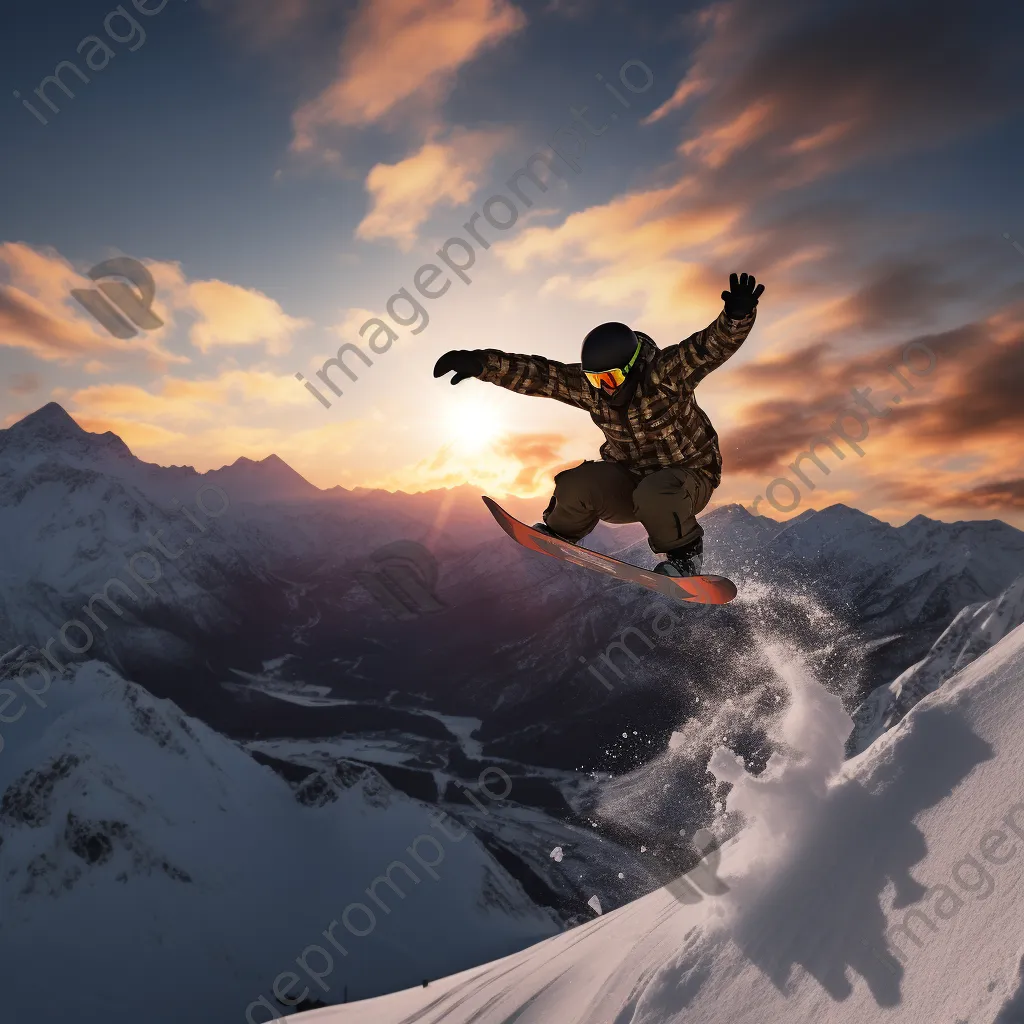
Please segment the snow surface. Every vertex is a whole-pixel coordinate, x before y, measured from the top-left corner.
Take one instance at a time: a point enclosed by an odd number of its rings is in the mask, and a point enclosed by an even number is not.
[[[1024,630],[1021,625],[929,696],[866,752],[844,763],[844,744],[853,722],[794,656],[775,649],[769,653],[792,698],[777,728],[782,750],[759,777],[749,776],[731,753],[720,749],[710,765],[718,779],[734,782],[723,814],[744,816],[744,828],[723,846],[716,874],[729,891],[685,906],[665,888],[512,956],[419,988],[302,1015],[311,1024],[688,1024],[896,1021],[926,1024],[1019,1024],[1024,1018],[1024,750]]]
[[[371,768],[346,778],[315,775],[297,791],[231,741],[98,662],[90,660],[45,690],[46,708],[4,703],[8,717],[19,716],[0,757],[0,1016],[2,1022],[115,1020],[167,1024],[175,1020],[242,1021],[248,1004],[268,996],[275,982],[335,922],[352,921],[352,933],[334,924],[332,934],[347,950],[325,983],[335,1000],[373,995],[450,970],[453,956],[464,966],[507,953],[558,931],[554,916],[537,908],[476,837],[448,818],[437,828],[439,812],[392,789]],[[27,652],[14,652],[0,667],[0,681],[11,685],[12,670]],[[379,883],[371,899],[366,890],[399,861],[406,867],[389,872],[400,889]],[[374,924],[351,906],[358,902],[376,912]]]
[[[887,1015],[937,1024],[1021,1024],[1024,1014],[1019,856],[993,871],[994,893],[981,902],[970,896],[898,964],[887,951],[882,930],[906,914],[924,886],[949,881],[952,868],[1024,792],[1019,754],[1020,592],[1010,585],[1024,573],[1024,534],[1000,522],[939,524],[920,515],[898,529],[841,505],[779,523],[729,506],[704,516],[709,551],[756,605],[758,583],[794,570],[817,642],[829,636],[804,590],[809,579],[870,626],[858,653],[923,630],[917,660],[944,628],[944,637],[898,681],[900,695],[939,689],[854,762],[841,762],[850,721],[798,661],[765,646],[794,701],[773,734],[789,745],[767,773],[751,781],[728,754],[716,754],[712,768],[735,786],[716,824],[728,894],[685,907],[664,889],[511,957],[422,988],[325,1012],[316,1021],[422,1024],[636,1024],[665,1021],[876,1020]],[[46,709],[30,705],[16,724],[4,717],[0,761],[0,1022],[47,1018],[88,1021],[100,1011],[119,1021],[242,1021],[246,1009],[415,836],[432,830],[431,809],[394,791],[376,773],[336,787],[323,768],[324,802],[303,803],[285,782],[235,745],[98,664],[77,665],[70,679],[54,682]],[[501,575],[508,585],[504,608],[551,603],[551,632],[497,647],[503,708],[532,696],[530,680],[577,671],[577,654],[605,645],[608,609],[625,623],[637,608],[635,591],[495,542],[477,497],[310,491],[280,460],[241,461],[212,474],[143,464],[112,434],[87,434],[54,404],[0,433],[0,634],[15,643],[44,642],[100,588],[157,534],[190,552],[165,571],[151,602],[142,588],[110,630],[120,648],[166,661],[185,644],[167,610],[188,609],[189,630],[219,636],[272,568],[310,560],[335,566],[397,536],[428,537],[424,523],[447,523],[437,547],[449,591]],[[354,999],[518,949],[555,929],[479,840],[453,843],[439,882],[421,886],[365,940],[355,939],[324,992],[310,979],[309,996],[333,1003],[348,982]],[[638,868],[525,808],[488,826],[554,887],[558,875],[587,871],[586,896],[617,906],[616,880]],[[653,783],[663,790],[674,759],[668,757],[609,786],[603,807],[652,809]],[[213,480],[231,497],[230,510],[198,534],[176,508]],[[305,602],[313,583],[279,580],[297,645],[313,637],[321,613]],[[631,527],[595,534],[592,546],[645,561],[652,553]],[[272,650],[262,669],[276,696],[296,702],[324,701],[318,691],[290,684]],[[741,699],[676,734],[685,749],[696,729],[714,730],[716,744],[746,709]],[[472,757],[477,719],[437,715]],[[367,760],[387,761],[386,739],[363,736]],[[894,678],[908,662],[897,654],[881,680]],[[355,586],[344,601],[371,603]]]
[[[962,609],[933,645],[925,657],[905,670],[892,683],[875,689],[853,714],[855,726],[850,742],[855,754],[864,751],[881,735],[896,724],[922,699],[1024,621],[1024,576],[1021,576],[998,597],[990,601],[972,604]]]

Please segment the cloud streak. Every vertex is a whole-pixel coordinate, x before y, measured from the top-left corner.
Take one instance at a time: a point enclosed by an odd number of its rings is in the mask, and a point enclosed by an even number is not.
[[[411,104],[430,112],[450,90],[460,69],[525,26],[525,14],[506,0],[364,0],[342,43],[336,77],[317,97],[301,106],[293,116],[293,152],[323,154],[322,136],[326,130],[377,124],[402,106]]]
[[[507,133],[495,130],[467,131],[455,130],[447,138],[427,141],[414,153],[395,164],[376,164],[366,178],[366,187],[371,197],[371,208],[356,229],[356,237],[368,241],[386,238],[395,241],[403,252],[411,250],[418,238],[418,230],[439,206],[454,207],[469,201],[478,188],[481,176],[507,138]]]

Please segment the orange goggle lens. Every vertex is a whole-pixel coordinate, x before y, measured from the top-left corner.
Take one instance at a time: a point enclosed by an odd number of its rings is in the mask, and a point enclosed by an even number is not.
[[[595,373],[587,371],[586,376],[591,385],[596,388],[603,388],[609,391],[616,390],[624,381],[627,374],[620,369],[615,369]]]
[[[601,388],[610,392],[615,390],[623,384],[631,369],[636,363],[641,351],[642,346],[639,342],[636,349],[625,367],[606,370],[598,372],[590,372],[584,371],[587,379],[594,388]]]

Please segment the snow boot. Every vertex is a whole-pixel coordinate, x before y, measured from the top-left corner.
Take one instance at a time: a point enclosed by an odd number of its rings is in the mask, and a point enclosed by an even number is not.
[[[579,539],[573,539],[559,534],[552,530],[543,522],[533,524],[533,529],[539,532],[573,545],[577,545],[580,543]]]
[[[702,538],[685,547],[676,549],[665,553],[666,560],[657,565],[653,571],[660,574],[673,577],[685,577],[701,575],[703,566],[703,549]]]

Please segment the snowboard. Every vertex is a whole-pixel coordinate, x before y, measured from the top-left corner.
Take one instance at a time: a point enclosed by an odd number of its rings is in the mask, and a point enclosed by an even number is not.
[[[669,577],[598,552],[585,549],[545,534],[515,519],[490,498],[483,495],[483,501],[502,529],[515,541],[526,548],[636,584],[683,602],[716,605],[725,604],[736,598],[737,590],[733,582],[724,577],[716,575],[702,575],[687,577]]]

